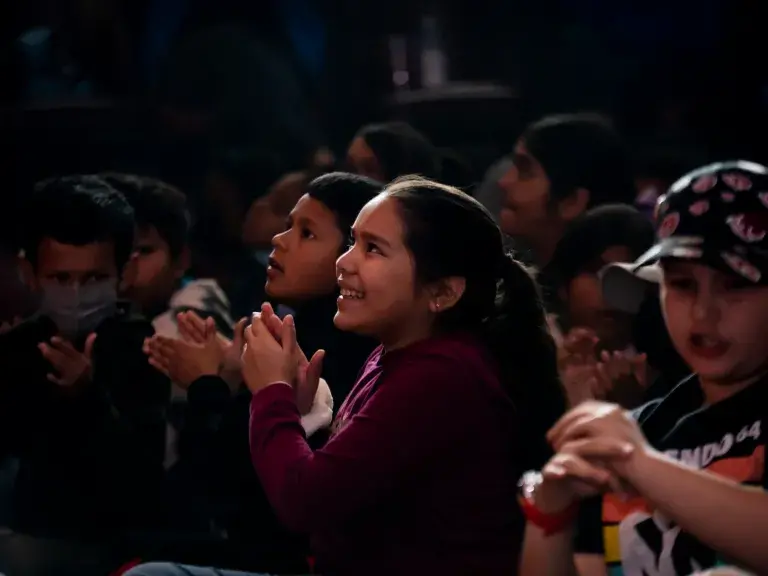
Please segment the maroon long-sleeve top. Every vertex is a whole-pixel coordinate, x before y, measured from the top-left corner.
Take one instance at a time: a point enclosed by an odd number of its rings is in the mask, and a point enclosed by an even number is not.
[[[405,348],[385,353],[379,348],[370,357],[354,389],[339,412],[330,441],[314,454],[306,442],[291,387],[276,383],[257,393],[252,400],[250,434],[252,461],[278,517],[293,530],[311,533],[318,567],[323,574],[514,574],[521,537],[521,521],[515,498],[519,467],[519,436],[514,408],[502,389],[496,370],[484,347],[472,335],[456,334],[427,339]]]

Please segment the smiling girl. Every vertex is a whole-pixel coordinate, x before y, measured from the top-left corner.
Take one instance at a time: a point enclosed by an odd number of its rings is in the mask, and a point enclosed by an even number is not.
[[[188,387],[189,404],[179,444],[181,459],[173,475],[187,492],[177,489],[185,497],[181,503],[184,514],[176,514],[189,524],[191,501],[215,509],[217,523],[227,530],[230,553],[221,560],[244,568],[254,566],[277,572],[300,572],[304,570],[305,543],[278,525],[260,487],[249,458],[248,437],[249,392],[244,390],[233,398],[227,383],[219,374],[224,358],[214,334],[212,348],[205,348],[205,323],[198,318],[203,333],[198,344],[158,337],[146,348],[153,362]],[[301,334],[300,345],[310,354],[322,347],[325,352],[323,376],[330,384],[332,397],[339,406],[354,383],[360,369],[376,344],[374,340],[339,330],[333,325],[338,290],[334,262],[346,248],[348,232],[361,208],[383,189],[381,185],[367,178],[347,173],[330,173],[313,180],[288,217],[284,231],[274,237],[265,289],[270,298],[295,308]],[[332,400],[324,389],[302,409],[302,433],[311,438],[314,446],[322,443],[332,416],[329,404]],[[188,496],[189,486],[199,486],[205,480],[205,492],[195,499]],[[209,506],[208,501],[215,497],[215,506]],[[237,337],[233,345],[238,350]]]
[[[485,574],[514,572],[522,526],[515,500],[516,476],[527,464],[547,459],[544,432],[565,406],[557,379],[554,345],[548,332],[537,286],[530,273],[504,251],[500,230],[482,205],[456,189],[423,179],[404,179],[393,184],[363,208],[354,225],[350,249],[336,261],[340,294],[335,324],[342,329],[377,338],[382,344],[370,357],[356,385],[339,412],[331,441],[314,453],[304,440],[291,384],[305,383],[295,359],[300,356],[290,316],[283,322],[281,345],[258,317],[246,334],[248,344],[244,357],[244,377],[254,396],[251,406],[251,451],[253,463],[276,513],[287,526],[311,532],[319,570],[331,574]]]
[[[339,330],[334,324],[338,287],[336,282],[335,261],[346,248],[349,231],[362,207],[382,190],[382,185],[363,176],[337,172],[320,176],[311,182],[305,195],[301,197],[287,218],[285,231],[273,237],[265,288],[269,299],[294,308],[299,329],[299,345],[310,354],[321,348],[325,350],[324,377],[329,383],[338,407],[349,392],[365,360],[375,346],[375,341]]]

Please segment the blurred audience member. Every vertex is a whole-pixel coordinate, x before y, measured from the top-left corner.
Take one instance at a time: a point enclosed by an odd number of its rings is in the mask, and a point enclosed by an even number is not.
[[[388,122],[381,124],[373,124],[365,126],[357,133],[348,148],[346,162],[349,170],[381,182],[390,182],[400,176],[415,175],[436,179],[440,177],[440,153],[426,137],[405,122]]]

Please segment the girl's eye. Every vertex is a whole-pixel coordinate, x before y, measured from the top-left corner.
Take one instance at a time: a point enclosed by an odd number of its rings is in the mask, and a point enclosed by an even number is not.
[[[374,253],[379,254],[383,253],[381,251],[376,244],[372,243],[368,243],[367,247],[367,251]]]
[[[315,236],[312,231],[306,228],[302,228],[301,233],[302,238],[309,239],[313,239]]]

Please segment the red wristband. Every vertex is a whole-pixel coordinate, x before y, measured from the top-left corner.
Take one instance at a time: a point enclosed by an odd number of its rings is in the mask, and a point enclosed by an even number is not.
[[[535,506],[532,500],[524,497],[520,496],[518,500],[523,513],[527,520],[536,526],[543,530],[545,536],[549,536],[563,531],[572,525],[577,516],[579,507],[578,502],[574,502],[561,511],[554,513],[545,513]]]

